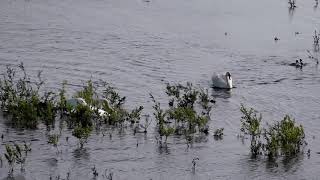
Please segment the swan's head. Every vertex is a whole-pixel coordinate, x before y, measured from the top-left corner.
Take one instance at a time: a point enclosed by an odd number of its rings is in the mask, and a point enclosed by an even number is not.
[[[228,71],[226,74],[227,79],[230,80],[231,80],[231,75]]]

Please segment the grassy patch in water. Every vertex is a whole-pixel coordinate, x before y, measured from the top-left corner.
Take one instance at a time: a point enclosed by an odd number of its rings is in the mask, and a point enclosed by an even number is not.
[[[167,84],[166,89],[166,93],[169,99],[168,105],[169,109],[162,109],[159,102],[157,102],[152,94],[149,95],[154,103],[153,108],[155,113],[153,113],[157,123],[157,130],[161,139],[164,135],[166,141],[169,136],[173,134],[178,135],[183,135],[187,138],[191,137],[196,133],[201,133],[208,134],[208,122],[210,119],[210,112],[212,107],[213,101],[208,94],[208,91],[199,88],[195,88],[191,83],[187,83],[186,85],[178,84],[173,85]]]
[[[66,87],[67,83],[65,80],[62,84],[62,88],[57,92],[47,91],[43,88],[44,82],[41,76],[41,72],[39,72],[37,78],[32,78],[26,71],[22,63],[17,67],[13,67],[7,66],[7,71],[0,79],[0,97],[1,109],[13,127],[18,128],[36,129],[41,123],[47,126],[49,130],[54,127],[57,114],[60,113],[60,118],[61,122],[66,122],[69,128],[73,130],[73,135],[78,138],[82,147],[91,133],[95,126],[98,130],[102,125],[108,125],[115,126],[120,128],[124,127],[126,123],[131,124],[139,124],[143,106],[138,106],[132,110],[127,110],[125,107],[126,97],[122,97],[114,88],[104,81],[102,88],[97,86],[90,80],[84,85],[82,89],[76,92],[73,97],[76,101],[82,101],[84,102],[73,106],[68,104],[68,100]]]
[[[304,139],[305,137],[304,130],[302,125],[297,125],[294,119],[287,115],[281,120],[276,122],[272,125],[269,125],[268,128],[264,128],[261,126],[262,116],[260,115],[258,116],[256,111],[253,108],[247,109],[242,104],[240,109],[243,115],[241,118],[241,131],[246,135],[250,136],[251,143],[250,148],[252,156],[256,157],[260,155],[266,155],[270,160],[275,159],[281,155],[283,155],[286,157],[291,157],[296,155],[300,153],[306,143]]]
[[[18,67],[18,71],[14,68],[7,66],[7,71],[0,80],[0,96],[1,108],[5,115],[8,116],[11,121],[10,123],[15,127],[28,128],[36,128],[40,120],[46,124],[54,124],[56,113],[54,97],[54,92],[47,92],[39,93],[40,89],[44,83],[41,78],[41,72],[38,73],[38,79],[34,82],[32,81],[30,76],[27,73],[22,63]]]

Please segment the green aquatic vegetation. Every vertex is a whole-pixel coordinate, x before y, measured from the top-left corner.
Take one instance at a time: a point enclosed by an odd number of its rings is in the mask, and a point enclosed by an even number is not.
[[[103,91],[103,98],[105,98],[109,104],[110,107],[116,108],[120,108],[125,104],[126,98],[125,96],[122,97],[115,89],[115,88],[111,86],[107,83],[105,83],[105,89]]]
[[[254,157],[263,154],[267,156],[270,160],[275,159],[281,155],[285,155],[286,157],[290,157],[298,154],[306,143],[304,139],[305,137],[304,130],[302,126],[296,124],[294,119],[287,115],[280,121],[276,121],[273,125],[269,125],[268,128],[262,128],[260,124],[261,124],[262,116],[257,116],[256,112],[253,108],[247,109],[242,104],[240,109],[243,114],[243,116],[241,120],[242,124],[241,131],[251,136],[251,152]]]
[[[283,153],[283,154],[288,155],[294,155],[301,151],[301,146],[305,143],[304,140],[305,136],[303,127],[300,124],[299,126],[294,123],[296,122],[289,117],[291,116],[286,115],[283,120],[280,121],[277,125],[279,128],[279,138],[281,146],[280,146]]]
[[[265,130],[264,139],[265,137],[266,142],[264,146],[266,153],[270,159],[277,157],[279,153],[284,155],[287,156],[293,156],[300,152],[305,143],[305,139],[304,141],[305,136],[303,127],[300,125],[296,125],[295,121],[289,116],[287,115],[279,122],[277,122],[273,125],[268,128],[270,129]]]
[[[77,98],[79,97],[84,99],[85,101],[89,106],[96,107],[96,108],[99,107],[99,96],[97,92],[97,87],[93,84],[92,80],[89,80],[85,86],[84,86],[82,90],[78,91],[75,96]]]
[[[44,95],[38,105],[38,109],[37,107],[38,112],[37,112],[39,116],[46,125],[49,126],[49,125],[54,126],[54,124],[57,112],[57,106],[55,102],[56,95],[52,92],[45,92]]]
[[[260,137],[262,130],[260,123],[261,125],[262,116],[261,114],[258,116],[256,111],[252,108],[248,109],[241,105],[240,110],[241,111],[243,115],[241,118],[241,132],[250,136],[251,138],[251,152],[253,157],[255,157],[261,154],[261,150],[262,144],[260,140]]]
[[[119,125],[121,128],[126,121],[127,121],[131,123],[131,124],[138,123],[140,123],[139,122],[141,118],[141,114],[144,107],[142,106],[137,107],[130,111],[127,110],[124,106],[126,101],[126,97],[124,95],[123,97],[116,91],[114,87],[110,86],[107,82],[105,85],[102,95],[103,100],[101,104],[102,109],[107,112],[109,116],[104,117],[104,121],[106,124],[113,125]]]
[[[6,151],[4,155],[6,159],[9,166],[9,170],[8,174],[11,178],[13,176],[14,168],[16,164],[20,164],[21,166],[21,170],[25,169],[23,167],[25,163],[27,154],[26,152],[24,156],[22,153],[23,151],[27,152],[28,151],[22,148],[17,144],[9,145],[11,144],[6,144],[5,147]]]
[[[54,93],[50,92],[45,93],[42,95],[38,92],[44,83],[41,77],[41,72],[40,70],[37,76],[39,78],[36,80],[32,79],[27,73],[25,69],[23,64],[21,63],[17,69],[7,66],[7,71],[0,80],[0,94],[1,108],[7,116],[11,119],[11,123],[14,127],[29,128],[36,128],[40,121],[41,120],[45,121],[48,124],[53,122],[55,117],[55,104],[53,99]]]
[[[128,120],[132,123],[130,124],[139,123],[141,117],[141,113],[144,107],[143,106],[139,106],[139,107],[134,109],[129,113],[128,114]]]
[[[167,142],[167,138],[172,134],[175,132],[175,128],[165,125],[161,126],[159,131],[161,136],[165,136],[165,142]]]
[[[90,135],[93,128],[93,122],[92,122],[94,115],[93,116],[94,113],[89,106],[79,104],[74,110],[70,111],[70,119],[68,119],[69,124],[73,129],[72,135],[77,138],[78,138],[80,145],[81,149],[83,146],[85,142],[86,144],[87,139]]]
[[[151,117],[149,115],[145,115],[145,119],[144,124],[140,124],[140,126],[145,130],[142,132],[147,133],[147,130],[149,126],[150,126],[152,121],[148,118]]]
[[[52,145],[57,148],[60,137],[60,135],[58,134],[49,134],[48,137],[48,143]]]
[[[80,125],[79,125],[75,127],[72,133],[72,135],[76,137],[77,138],[78,138],[80,146],[80,148],[83,148],[84,144],[88,141],[87,140],[91,133],[92,129],[92,127],[83,127]]]
[[[210,119],[209,115],[214,101],[209,98],[208,92],[200,88],[200,90],[194,87],[191,83],[187,83],[185,86],[180,84],[173,85],[167,84],[166,89],[166,94],[168,95],[169,101],[168,106],[170,108],[165,110],[160,107],[160,103],[155,100],[154,96],[151,93],[150,96],[153,102],[154,116],[156,120],[158,127],[158,132],[161,137],[166,135],[166,138],[172,134],[181,135],[188,137],[196,133],[208,133],[208,126],[207,124]]]
[[[203,110],[202,113],[204,115],[209,115],[212,109],[213,105],[214,102],[215,104],[215,101],[214,100],[210,98],[209,93],[207,89],[202,89],[201,87],[199,95],[199,103],[201,106]]]
[[[63,81],[62,86],[62,87],[59,91],[59,99],[57,108],[60,112],[60,116],[62,117],[66,112],[70,111],[71,108],[70,107],[68,108],[67,104],[66,89],[67,81]]]

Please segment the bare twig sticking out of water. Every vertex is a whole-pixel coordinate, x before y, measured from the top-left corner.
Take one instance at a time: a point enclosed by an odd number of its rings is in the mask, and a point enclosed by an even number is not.
[[[314,41],[314,48],[315,52],[318,52],[319,51],[319,47],[320,35],[319,33],[317,33],[316,29],[313,37]]]
[[[70,178],[70,173],[71,175],[70,169],[67,173],[66,180],[69,180]]]
[[[91,169],[94,176],[95,177],[99,176],[98,175],[97,168],[96,170],[95,164],[93,168],[91,168]]]
[[[311,152],[310,148],[309,150],[308,148],[307,154],[308,158],[310,158]]]
[[[3,164],[2,156],[0,154],[0,168],[2,168]]]
[[[313,36],[314,40],[314,44],[316,45],[320,45],[319,44],[320,36],[319,38],[320,34],[317,34],[317,32],[315,29],[315,35]]]
[[[105,169],[105,171],[103,177],[107,179],[108,180],[112,180],[113,178],[113,172],[109,171],[108,173],[108,169]]]
[[[289,2],[288,2],[290,6],[291,10],[292,9],[296,8],[296,5],[295,0],[289,0]]]
[[[308,57],[308,58],[316,60],[316,63],[318,66],[319,62],[318,58],[314,57],[310,51],[308,50],[307,49]]]
[[[192,172],[195,173],[196,165],[196,164],[199,159],[200,158],[193,158],[192,163]]]

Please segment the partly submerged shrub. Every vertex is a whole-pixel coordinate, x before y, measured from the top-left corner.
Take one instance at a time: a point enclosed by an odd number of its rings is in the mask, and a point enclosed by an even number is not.
[[[240,129],[244,134],[248,134],[251,138],[251,143],[250,147],[252,155],[254,157],[260,154],[261,152],[261,148],[262,144],[260,140],[260,136],[262,131],[261,127],[261,123],[262,117],[260,113],[260,116],[258,116],[256,111],[252,108],[248,109],[241,105],[240,111],[241,111],[243,115],[241,118],[241,129]]]
[[[291,117],[287,115],[279,122],[277,122],[266,130],[264,135],[266,142],[264,146],[266,154],[271,158],[277,157],[279,154],[287,156],[293,156],[300,152],[305,142],[304,140],[305,136],[303,127],[300,125],[296,125],[295,120],[291,119]]]
[[[87,140],[91,133],[92,129],[92,127],[84,127],[79,124],[79,125],[76,126],[73,131],[72,134],[74,136],[77,138],[78,138],[80,144],[80,148],[82,148],[85,142],[86,144]]]
[[[165,110],[160,107],[160,103],[156,101],[154,97],[150,94],[151,98],[154,103],[153,107],[154,111],[154,115],[158,125],[158,132],[160,137],[165,136],[166,138],[170,135],[174,133],[178,135],[185,135],[185,137],[201,132],[208,133],[208,128],[207,124],[210,118],[209,116],[212,106],[213,100],[209,98],[208,91],[200,90],[194,87],[191,83],[187,83],[185,86],[180,84],[173,85],[167,84],[166,93],[170,99],[168,104],[169,108]]]
[[[143,109],[143,105],[133,109],[131,112],[127,110],[124,106],[126,101],[126,97],[124,96],[122,97],[115,89],[115,88],[106,84],[104,91],[103,89],[102,98],[103,100],[101,104],[102,109],[108,113],[109,115],[105,117],[104,116],[104,121],[106,124],[122,126],[125,121],[132,123],[130,124],[138,123],[141,117],[141,113]]]
[[[256,112],[253,108],[247,109],[242,105],[240,109],[244,116],[241,119],[241,131],[251,136],[251,153],[253,157],[263,154],[269,157],[269,159],[274,159],[280,155],[284,155],[288,157],[296,155],[299,153],[306,143],[304,139],[305,137],[304,130],[301,125],[297,125],[291,117],[287,115],[280,121],[278,121],[266,129],[261,127],[262,116],[257,116]]]
[[[5,113],[11,117],[11,124],[16,127],[27,128],[36,128],[39,122],[39,120],[43,120],[47,124],[53,124],[55,117],[56,112],[55,109],[55,104],[53,98],[53,92],[46,92],[41,94],[39,91],[42,86],[44,82],[41,78],[41,72],[38,73],[38,80],[31,80],[31,77],[27,73],[22,63],[18,67],[19,72],[15,69],[7,66],[7,71],[0,80],[0,96],[1,108]]]

